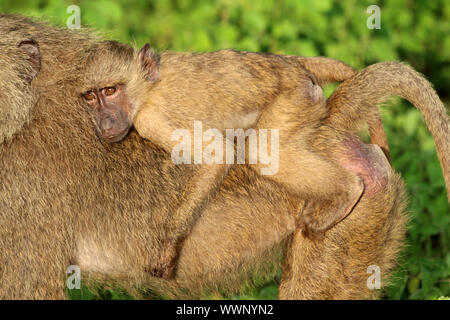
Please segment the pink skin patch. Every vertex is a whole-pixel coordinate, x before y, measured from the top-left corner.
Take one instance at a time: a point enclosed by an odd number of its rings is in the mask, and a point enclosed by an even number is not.
[[[390,165],[381,149],[375,145],[366,144],[354,137],[351,137],[344,142],[346,152],[343,158],[340,159],[340,164],[347,169],[357,174],[363,180],[365,187],[363,196],[372,197],[380,191],[386,186],[388,179],[388,170],[390,170]]]

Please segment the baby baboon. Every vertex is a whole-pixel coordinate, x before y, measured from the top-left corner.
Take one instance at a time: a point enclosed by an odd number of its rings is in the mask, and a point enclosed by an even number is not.
[[[325,102],[321,87],[316,83],[343,79],[353,74],[353,70],[342,62],[325,58],[309,58],[242,52],[227,50],[210,53],[163,53],[158,57],[147,45],[138,52],[121,44],[111,42],[104,45],[107,52],[96,50],[91,56],[87,65],[89,76],[82,92],[93,117],[97,133],[100,137],[109,142],[119,141],[125,137],[133,123],[140,135],[150,140],[170,153],[179,142],[172,139],[175,130],[180,129],[195,139],[196,135],[194,121],[201,121],[204,130],[215,130],[222,137],[228,136],[222,144],[227,150],[227,144],[235,138],[235,133],[229,138],[227,129],[270,129],[279,131],[280,142],[269,151],[277,154],[279,146],[279,168],[267,173],[268,177],[283,185],[299,197],[306,197],[311,200],[302,214],[305,233],[314,237],[327,230],[345,217],[362,195],[363,185],[358,176],[334,163],[328,153],[320,154],[312,148],[311,142],[327,113]],[[178,246],[191,230],[204,204],[216,190],[229,168],[229,163],[222,158],[196,168],[197,173],[187,186],[178,208],[167,221],[166,233],[161,240],[161,259],[151,262],[150,269],[154,274],[166,278],[170,277],[174,266]],[[263,163],[255,161],[252,166],[263,173],[268,171]],[[199,151],[203,157],[208,146],[196,150],[194,145],[194,163],[198,163],[195,154]],[[314,64],[326,68],[310,72],[303,66],[307,64],[312,69]],[[335,151],[334,142],[330,140],[328,148]],[[256,150],[252,150],[248,157],[257,157]],[[187,162],[191,163],[192,158],[189,154]]]
[[[283,185],[295,194],[309,199],[298,221],[306,235],[315,235],[328,229],[347,215],[361,195],[360,178],[364,181],[367,196],[375,195],[385,183],[369,165],[369,159],[348,156],[349,150],[361,148],[348,133],[358,128],[357,118],[342,116],[349,112],[367,115],[371,129],[382,127],[375,105],[385,96],[400,92],[386,90],[378,84],[378,91],[362,93],[367,96],[360,111],[356,106],[360,98],[352,100],[350,94],[335,94],[325,107],[320,86],[314,84],[339,78],[336,74],[352,75],[348,67],[336,61],[323,58],[312,59],[232,51],[228,50],[210,53],[163,53],[158,57],[147,45],[136,54],[127,46],[110,42],[104,46],[107,52],[96,51],[90,58],[87,66],[89,75],[83,95],[91,110],[98,135],[108,141],[118,141],[125,137],[133,122],[140,135],[153,141],[168,152],[179,142],[170,140],[175,129],[187,130],[191,136],[196,136],[192,129],[195,120],[201,120],[207,129],[218,129],[223,135],[227,128],[280,129],[280,168],[277,174],[268,177]],[[197,173],[185,191],[181,204],[167,223],[166,233],[161,240],[160,259],[152,261],[150,270],[156,275],[168,278],[173,270],[178,246],[192,228],[201,206],[217,187],[226,172],[225,165],[205,165],[198,168]],[[408,69],[397,62],[377,65],[397,81],[403,81],[399,86],[404,92],[410,79],[436,98],[421,101],[413,100],[425,114],[436,114],[441,120],[427,123],[436,137],[438,154],[446,155],[450,152],[441,142],[449,135],[445,110],[437,97],[422,77],[411,77],[409,72],[399,80],[396,72]],[[388,146],[382,130],[371,130],[372,136],[381,137],[381,145]],[[336,116],[352,124],[332,125]],[[368,71],[356,75],[352,82],[357,89],[359,77],[363,77]],[[314,63],[317,68],[309,73],[303,66]],[[448,164],[443,163],[444,175],[448,177]],[[337,107],[347,102],[344,113]],[[333,116],[328,121],[329,107]],[[370,78],[363,83],[372,83],[374,79]],[[378,72],[377,79],[383,78]],[[342,167],[332,162],[337,161]]]

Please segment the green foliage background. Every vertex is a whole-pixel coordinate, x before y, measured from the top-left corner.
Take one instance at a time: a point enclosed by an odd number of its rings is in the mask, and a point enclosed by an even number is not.
[[[397,0],[388,1],[286,0],[241,0],[173,0],[169,1],[119,0],[82,1],[34,0],[26,1],[0,0],[0,12],[13,12],[45,18],[57,24],[64,25],[70,14],[66,12],[68,5],[75,4],[81,8],[81,24],[106,32],[109,38],[140,46],[147,42],[159,50],[169,49],[183,51],[209,51],[226,48],[311,56],[322,55],[343,60],[358,69],[376,62],[390,60],[405,61],[424,74],[434,85],[443,101],[448,103],[450,97],[448,89],[450,84],[450,2],[445,0],[429,1]],[[450,295],[450,217],[444,182],[432,139],[425,126],[420,113],[407,103],[396,100],[383,108],[384,120],[392,151],[393,165],[404,177],[411,200],[409,208],[412,218],[407,244],[393,285],[387,289],[385,297],[389,299],[432,299]],[[272,281],[234,298],[245,299],[276,299],[278,276]],[[72,294],[72,298],[130,298],[119,290],[105,288],[93,294],[85,288],[80,292]],[[381,9],[381,29],[368,29],[365,24],[370,14],[366,12],[367,6],[377,4]]]

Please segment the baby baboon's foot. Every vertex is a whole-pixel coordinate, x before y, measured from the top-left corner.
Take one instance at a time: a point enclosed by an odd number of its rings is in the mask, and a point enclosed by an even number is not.
[[[303,211],[300,215],[297,224],[302,230],[303,235],[308,238],[318,240],[323,238],[326,231],[334,226],[348,215],[359,200],[364,190],[364,184],[358,177],[356,186],[350,194],[343,193],[341,196],[332,196],[328,199],[315,199],[306,201]]]
[[[307,237],[315,239],[322,238],[325,232],[347,216],[352,210],[359,200],[361,196],[367,197],[371,197],[383,190],[387,183],[390,170],[390,165],[386,157],[380,148],[375,145],[366,144],[355,137],[350,137],[345,143],[345,148],[346,152],[338,158],[339,163],[346,169],[354,173],[358,179],[357,186],[353,188],[353,192],[347,193],[351,196],[344,195],[337,197],[330,196],[330,199],[316,199],[307,201],[307,202],[298,220],[298,226],[302,228],[303,234]]]
[[[145,271],[149,273],[153,276],[165,279],[170,279],[174,276],[176,264],[178,253],[177,246],[176,242],[168,241],[162,247],[158,259],[153,262],[151,262]]]

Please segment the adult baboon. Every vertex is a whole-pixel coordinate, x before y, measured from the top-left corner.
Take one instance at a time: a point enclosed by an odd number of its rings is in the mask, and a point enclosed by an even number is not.
[[[97,138],[76,94],[81,69],[92,41],[88,36],[58,29],[17,16],[0,15],[0,33],[7,35],[0,40],[6,43],[14,43],[26,34],[39,44],[42,60],[42,68],[32,84],[38,96],[30,122],[0,147],[0,298],[27,298],[40,299],[65,297],[64,272],[70,264],[80,265],[83,279],[108,279],[120,282],[129,287],[146,284],[159,293],[169,297],[196,297],[206,292],[222,289],[231,292],[238,290],[244,280],[269,272],[280,262],[280,254],[287,253],[280,293],[281,298],[374,298],[380,293],[376,290],[369,290],[366,285],[368,266],[374,264],[380,267],[383,280],[387,279],[403,240],[405,222],[403,188],[401,181],[383,162],[373,158],[387,176],[387,186],[372,198],[363,198],[351,215],[325,237],[324,243],[316,244],[297,235],[292,238],[287,237],[295,228],[294,214],[304,203],[269,181],[255,175],[243,165],[233,168],[215,198],[211,200],[191,234],[187,239],[181,252],[175,279],[170,281],[150,277],[145,271],[152,242],[187,181],[193,173],[192,167],[173,165],[170,156],[133,132],[125,141],[112,145],[104,144]],[[286,244],[290,244],[290,250],[286,251]]]

